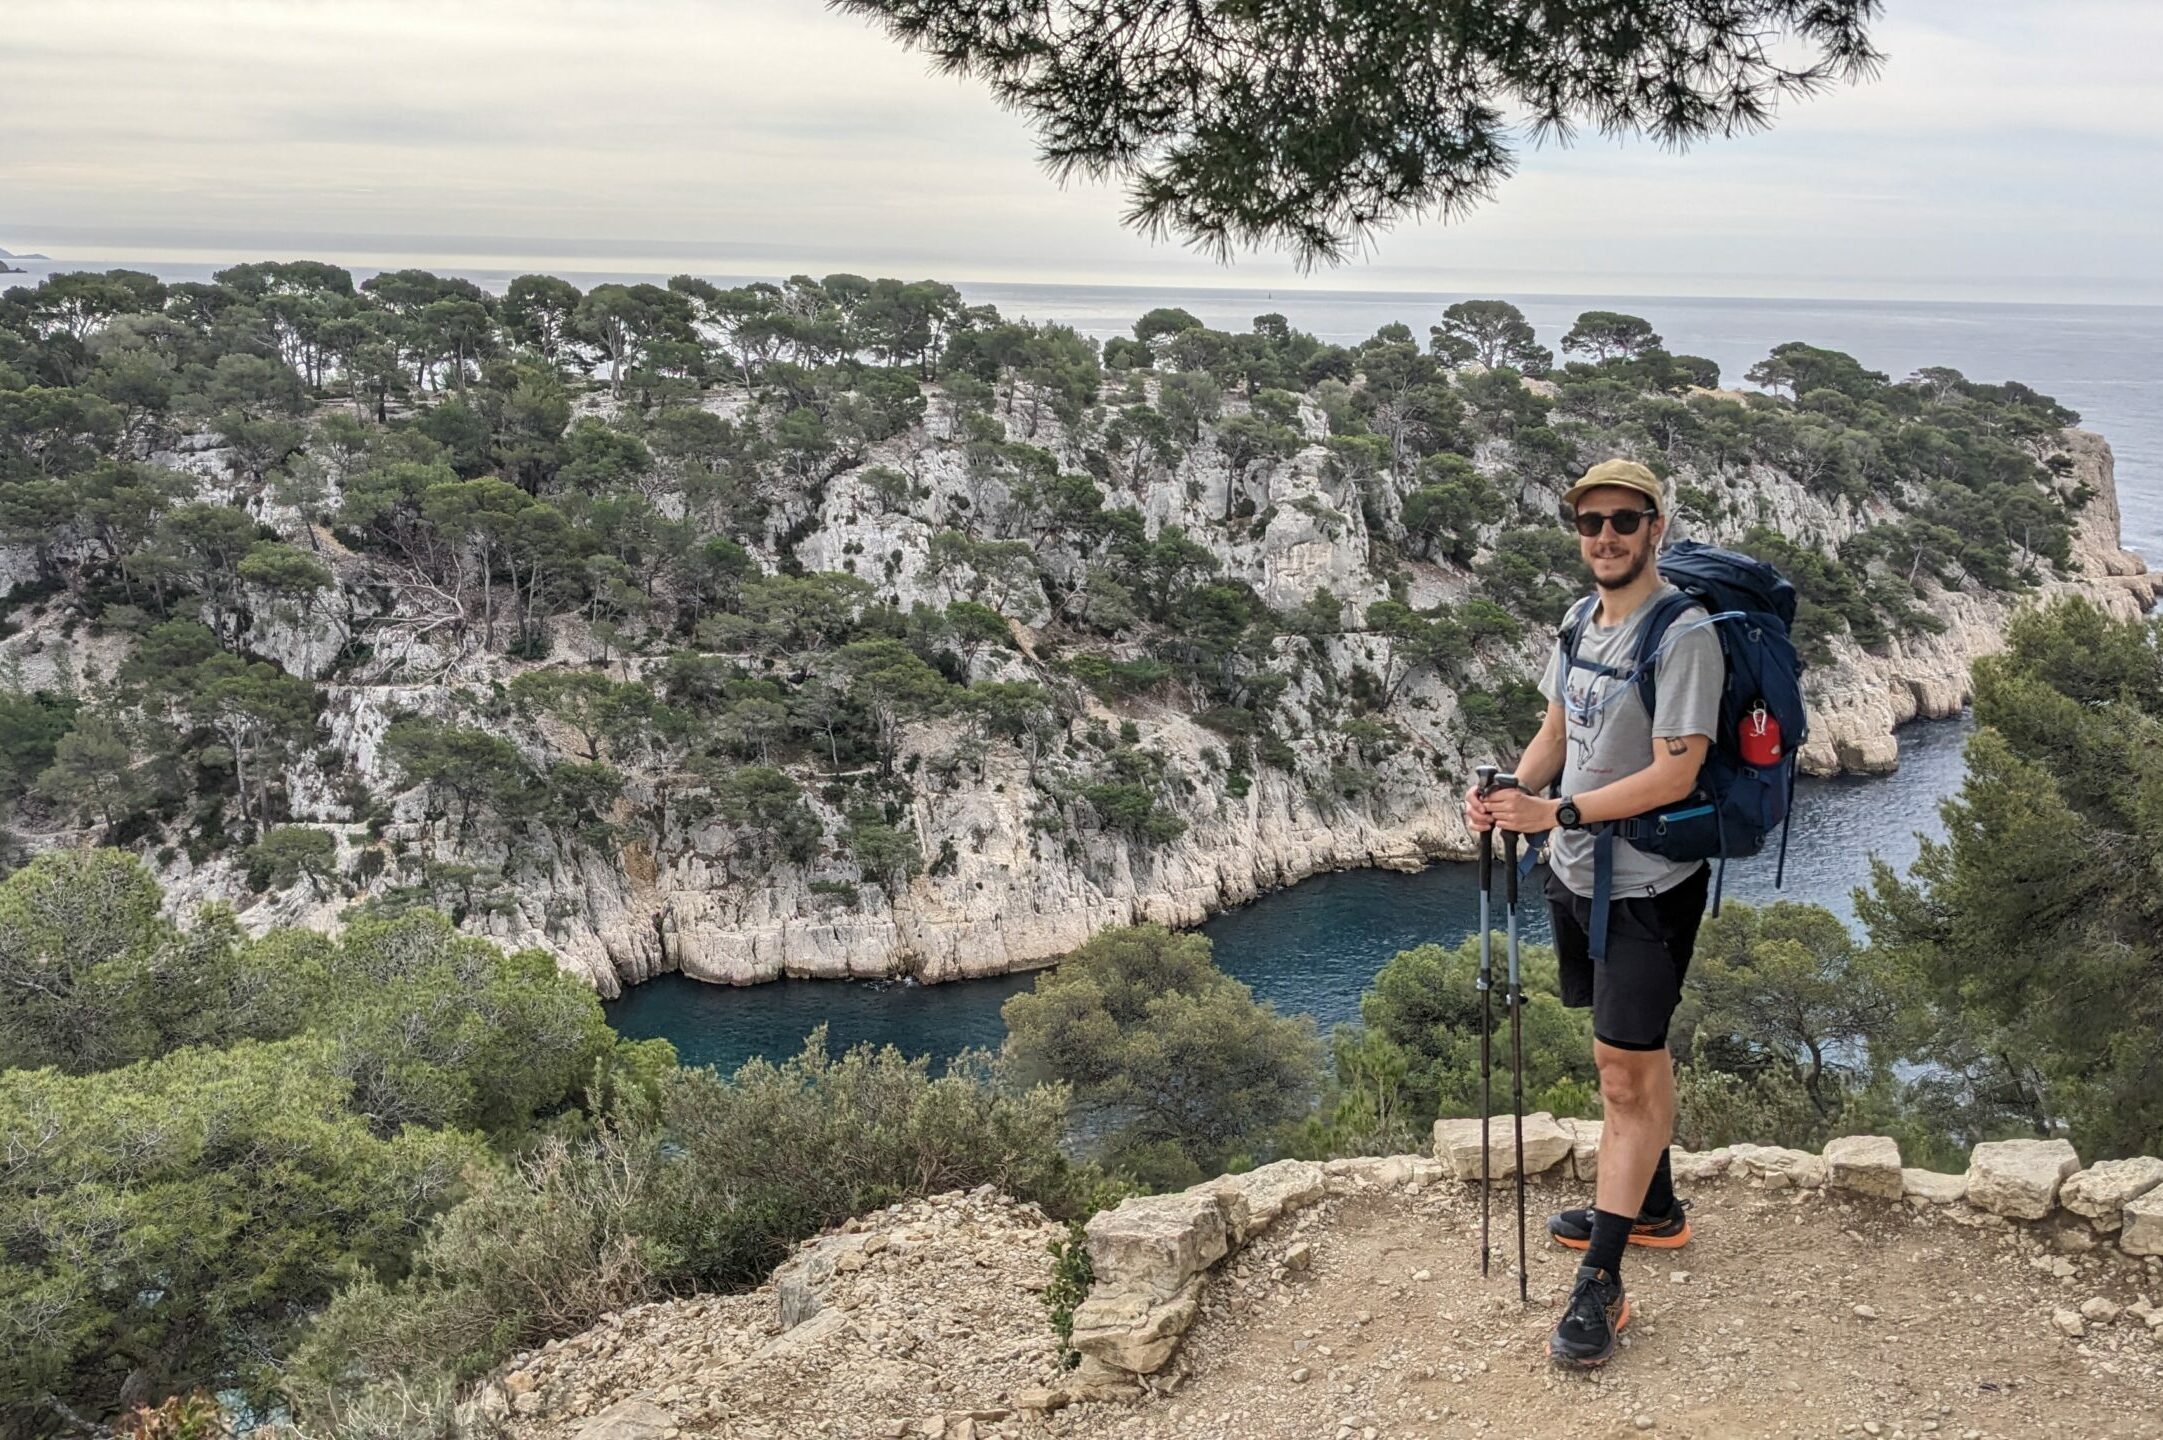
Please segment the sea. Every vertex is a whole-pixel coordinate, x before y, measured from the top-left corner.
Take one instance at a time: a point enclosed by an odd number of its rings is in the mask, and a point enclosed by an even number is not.
[[[1316,286],[1267,289],[955,283],[971,304],[995,304],[1005,316],[1068,324],[1096,339],[1125,333],[1146,310],[1177,305],[1214,327],[1241,331],[1267,312],[1332,343],[1358,342],[1388,323],[1406,323],[1420,339],[1455,300],[1499,297],[1517,304],[1550,347],[1584,310],[1619,310],[1647,318],[1671,351],[1713,358],[1730,386],[1775,346],[1791,339],[1845,352],[1898,380],[1925,366],[1949,366],[1980,382],[2019,381],[2071,407],[2114,448],[2125,544],[2154,565],[2163,560],[2163,306],[1538,294],[1365,292]],[[1004,1035],[999,1006],[1036,980],[1028,974],[926,987],[908,982],[785,982],[731,989],[664,975],[608,1004],[609,1019],[626,1036],[669,1038],[683,1060],[732,1070],[753,1055],[779,1059],[797,1051],[816,1025],[827,1025],[829,1047],[886,1043],[941,1066],[971,1047],[996,1048]],[[1392,955],[1422,943],[1454,944],[1478,928],[1472,867],[1446,862],[1416,874],[1363,870],[1319,875],[1203,924],[1219,965],[1281,1011],[1311,1015],[1322,1030],[1357,1019],[1359,996]],[[1776,890],[1770,858],[1737,864],[1725,893],[1756,904],[1783,898],[1824,904],[1854,924],[1853,897],[1879,859],[1901,872],[1942,829],[1941,804],[1960,790],[1967,717],[1903,726],[1896,774],[1801,782],[1783,886]],[[171,281],[204,280],[224,264],[63,258],[16,262],[30,274],[0,277],[0,285],[32,283],[44,272],[127,265]],[[556,271],[577,285],[666,279],[649,273]],[[1546,939],[1544,910],[1530,894],[1521,908],[1522,936],[1532,944]],[[441,268],[500,291],[518,270]],[[719,284],[786,277],[707,275]]]

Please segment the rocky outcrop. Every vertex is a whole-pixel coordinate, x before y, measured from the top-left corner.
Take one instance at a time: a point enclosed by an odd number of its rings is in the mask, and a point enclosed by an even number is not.
[[[787,977],[909,977],[931,982],[1004,973],[1054,961],[1106,926],[1151,921],[1180,927],[1320,872],[1372,866],[1410,869],[1472,853],[1450,782],[1472,762],[1454,728],[1458,696],[1429,678],[1415,676],[1391,711],[1410,743],[1377,767],[1373,785],[1352,801],[1316,782],[1332,761],[1310,738],[1295,739],[1295,769],[1265,768],[1238,797],[1223,784],[1224,741],[1175,708],[1145,702],[1095,708],[1106,727],[1130,723],[1167,763],[1185,833],[1151,848],[1095,832],[1054,844],[1036,828],[1030,761],[1004,746],[985,749],[976,768],[921,787],[911,816],[922,853],[949,859],[892,895],[867,885],[855,904],[813,887],[856,878],[848,868],[778,867],[746,881],[718,830],[626,849],[618,866],[572,858],[485,927],[508,945],[543,945],[606,993],[665,970],[730,985]],[[1878,656],[1842,640],[1834,664],[1809,672],[1813,737],[1799,758],[1808,773],[1883,772],[1898,764],[1896,727],[1914,719],[1956,716],[1969,700],[1969,665],[2002,646],[2010,602],[1979,592],[1942,592],[1929,602],[1945,632],[1897,638]],[[1310,447],[1263,481],[1276,512],[1260,535],[1232,540],[1209,528],[1225,510],[1235,481],[1212,446],[1134,499],[1152,520],[1215,535],[1226,567],[1278,603],[1293,604],[1323,585],[1360,607],[1383,593],[1373,575],[1357,497]],[[2074,465],[2064,485],[2092,492],[2076,533],[2074,578],[2046,583],[2045,593],[2075,589],[2124,616],[2153,602],[2156,580],[2119,542],[2111,451],[2101,438],[2076,429],[2065,436]],[[802,558],[814,567],[860,554],[900,554],[895,597],[946,603],[949,582],[920,564],[929,537],[923,522],[884,514],[855,471],[829,486]],[[1732,516],[1835,539],[1884,516],[1818,498],[1778,472],[1755,471],[1730,495]],[[976,513],[1011,499],[965,466],[924,471],[923,482]],[[926,724],[910,732],[901,762],[923,774],[938,768],[960,739],[952,728]],[[1383,668],[1383,641],[1352,633],[1330,645],[1329,663],[1339,674]],[[1415,602],[1459,598],[1445,571],[1412,567]],[[1295,690],[1289,701],[1317,723],[1327,717],[1320,696]],[[1534,637],[1516,665],[1529,674],[1545,655]]]
[[[246,645],[322,682],[326,744],[297,752],[283,779],[294,821],[332,834],[347,894],[302,885],[260,896],[247,885],[243,858],[167,847],[163,882],[174,910],[224,900],[252,932],[292,923],[333,929],[344,904],[432,859],[505,869],[503,893],[464,923],[510,947],[542,947],[605,995],[670,970],[715,983],[750,984],[783,977],[964,979],[1047,965],[1105,927],[1147,921],[1182,927],[1318,873],[1358,867],[1412,868],[1473,853],[1456,801],[1457,781],[1486,750],[1464,736],[1458,693],[1426,671],[1404,680],[1388,710],[1395,753],[1357,760],[1358,787],[1338,783],[1349,759],[1335,730],[1348,686],[1390,669],[1390,641],[1354,628],[1327,638],[1278,702],[1288,754],[1233,783],[1229,742],[1171,699],[1083,700],[1085,713],[1036,755],[936,720],[907,728],[898,759],[914,790],[902,818],[930,868],[896,887],[866,876],[834,845],[806,864],[756,862],[728,826],[670,819],[670,777],[623,756],[622,842],[599,849],[525,837],[515,854],[455,835],[381,755],[382,737],[395,716],[413,711],[502,725],[537,760],[581,753],[561,735],[504,721],[499,693],[526,664],[449,641],[456,627],[423,596],[367,579],[365,563],[264,496],[241,494],[210,437],[194,437],[158,461],[193,474],[204,497],[235,499],[340,574],[339,605],[307,610],[255,595]],[[1137,510],[1153,533],[1176,524],[1207,545],[1222,571],[1283,608],[1328,588],[1356,615],[1386,594],[1364,513],[1372,498],[1326,450],[1327,422],[1309,403],[1296,419],[1307,446],[1278,462],[1236,469],[1207,436],[1177,464],[1107,488],[1107,504]],[[965,594],[961,577],[931,559],[934,534],[1018,511],[1014,486],[949,443],[952,414],[935,392],[923,426],[786,502],[793,562],[813,570],[879,566],[879,593],[895,606],[944,605]],[[1811,773],[1887,770],[1897,763],[1899,723],[1954,714],[1967,702],[1969,664],[2001,645],[2010,602],[1977,592],[1934,595],[1944,633],[1898,638],[1877,656],[1844,641],[1808,678],[1813,732],[1799,759]],[[1161,844],[1129,840],[1047,800],[1046,772],[1073,789],[1088,778],[1066,753],[1082,733],[1128,727],[1165,768],[1158,799],[1186,828]],[[2120,545],[2112,453],[2099,436],[2067,431],[2065,494],[2084,493],[2071,576],[2044,590],[2078,589],[2120,614],[2135,614],[2155,596],[2155,577]],[[1823,497],[1777,470],[1754,466],[1702,481],[1721,501],[1705,538],[1730,542],[1759,522],[1828,545],[1898,510]],[[0,644],[0,677],[14,689],[92,690],[110,681],[128,647],[122,635],[71,630],[55,607],[28,612]],[[1035,638],[1045,602],[1024,586],[1002,597],[1018,646],[977,657],[978,679],[1055,681],[1057,652],[1041,653]],[[611,653],[576,615],[552,623],[552,663],[601,665],[634,679],[659,661]],[[1414,604],[1464,599],[1472,582],[1454,568],[1406,562],[1398,568]],[[1489,653],[1477,679],[1492,694],[1544,662],[1546,636],[1536,626],[1514,653]],[[848,818],[807,774],[807,799],[832,837]],[[1021,440],[1081,460],[1049,420]],[[897,506],[875,477],[904,470],[919,501]],[[369,659],[332,673],[343,645],[364,639]],[[78,843],[74,832],[27,836],[34,845]],[[1496,469],[1515,463],[1490,441],[1482,462]],[[0,551],[0,585],[21,559],[21,550]]]
[[[1805,774],[1890,773],[1898,764],[1897,727],[1917,720],[1955,717],[1971,701],[1970,668],[1976,659],[2003,649],[2005,624],[2019,603],[1988,592],[1936,589],[1923,605],[1946,625],[1942,633],[1893,636],[1882,655],[1870,653],[1843,636],[1835,645],[1832,665],[1813,668],[1806,677],[1811,734],[1798,759]],[[2084,491],[2091,497],[2075,513],[2070,575],[2043,581],[2040,598],[2077,592],[2118,618],[2132,618],[2154,606],[2163,580],[2122,545],[2113,451],[2102,435],[2071,427],[2060,438],[2071,466],[2060,487],[2068,498]],[[1840,539],[1891,513],[1802,511],[1800,499],[1779,481],[1763,487],[1771,505],[1771,523],[1789,533],[1814,533]],[[1748,528],[1738,516],[1726,529]]]
[[[1072,1383],[1042,1300],[1051,1276],[1050,1244],[1065,1232],[1035,1209],[984,1189],[898,1204],[808,1242],[755,1291],[642,1305],[611,1316],[582,1334],[515,1357],[467,1401],[468,1415],[513,1440],[546,1435],[575,1440],[663,1440],[677,1432],[737,1436],[903,1436],[961,1440],[1019,1414],[1023,1402]]]

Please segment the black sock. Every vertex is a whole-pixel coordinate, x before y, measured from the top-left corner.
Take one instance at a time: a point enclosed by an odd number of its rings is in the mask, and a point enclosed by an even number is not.
[[[1595,1209],[1588,1251],[1584,1263],[1605,1271],[1611,1276],[1619,1276],[1619,1266],[1636,1217],[1620,1215],[1601,1209]]]
[[[1648,1218],[1665,1218],[1673,1213],[1676,1202],[1672,1173],[1670,1148],[1663,1148],[1641,1208],[1641,1213]]]

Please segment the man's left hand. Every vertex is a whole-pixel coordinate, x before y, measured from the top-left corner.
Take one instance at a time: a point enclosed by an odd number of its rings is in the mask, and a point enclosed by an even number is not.
[[[1486,806],[1501,829],[1522,833],[1538,833],[1555,828],[1560,801],[1544,798],[1519,789],[1497,789],[1486,796]]]

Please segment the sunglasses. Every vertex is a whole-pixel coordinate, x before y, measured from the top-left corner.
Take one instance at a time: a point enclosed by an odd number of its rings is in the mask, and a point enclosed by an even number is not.
[[[1564,515],[1565,522],[1573,524],[1580,537],[1590,538],[1598,536],[1604,525],[1611,525],[1616,534],[1626,536],[1636,533],[1643,521],[1658,516],[1657,507],[1649,507],[1639,510],[1625,510],[1613,512],[1569,512]]]

